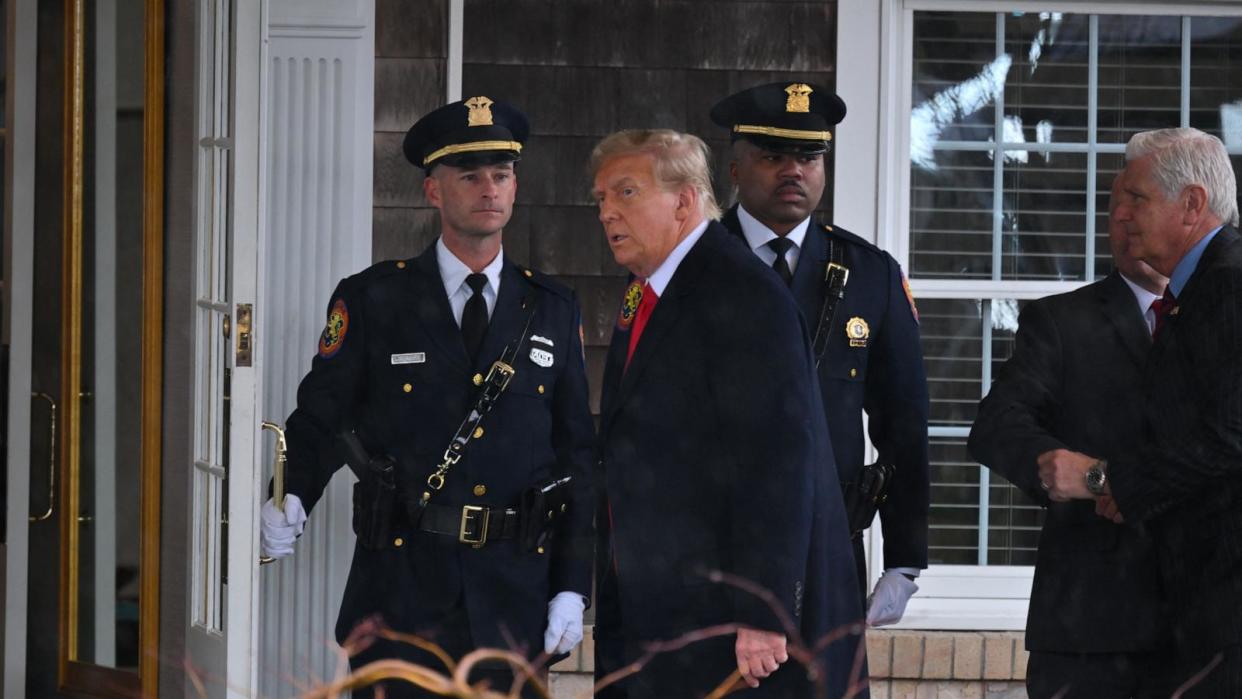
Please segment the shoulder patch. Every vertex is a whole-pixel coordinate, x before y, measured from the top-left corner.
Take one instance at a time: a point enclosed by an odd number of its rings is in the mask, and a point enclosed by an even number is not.
[[[337,354],[343,345],[349,325],[349,316],[347,307],[344,299],[338,298],[329,312],[327,322],[319,340],[318,351],[319,357],[326,359],[331,358]]]
[[[908,280],[903,272],[899,272],[903,289],[905,293],[910,306],[911,311],[917,324],[919,321],[919,315],[911,288]]]

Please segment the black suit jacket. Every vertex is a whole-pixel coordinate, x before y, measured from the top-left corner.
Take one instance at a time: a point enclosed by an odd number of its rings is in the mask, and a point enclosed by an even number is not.
[[[1200,657],[1227,645],[1242,643],[1242,239],[1235,228],[1225,227],[1211,240],[1155,342],[1145,373],[1146,416],[1149,441],[1110,464],[1111,489],[1123,514],[1131,521],[1147,521],[1158,548],[1159,565],[1178,651]]]
[[[824,298],[824,274],[829,258],[829,242],[842,247],[842,262],[850,271],[844,299],[837,306],[826,352],[818,371],[819,386],[841,484],[853,481],[864,461],[863,411],[868,415],[868,432],[881,460],[897,466],[887,499],[879,511],[883,532],[885,567],[926,568],[929,500],[928,392],[918,326],[897,262],[883,250],[842,228],[810,223],[790,288],[812,335],[818,325]],[[845,329],[851,318],[860,318],[869,326],[866,341],[851,343]],[[720,221],[745,244],[735,205]]]
[[[1013,355],[1002,367],[980,407],[968,441],[972,456],[1003,476],[1048,509],[1041,534],[1027,623],[1026,646],[1033,651],[1085,653],[1151,650],[1160,632],[1158,578],[1150,540],[1143,528],[1117,525],[1095,514],[1093,501],[1051,502],[1039,484],[1037,456],[1052,449],[1065,448],[1112,460],[1142,435],[1142,368],[1152,341],[1134,295],[1117,271],[1104,279],[1073,292],[1047,297],[1028,304],[1021,312]]]
[[[861,614],[839,491],[833,486],[831,454],[818,396],[811,381],[812,364],[805,330],[792,299],[776,278],[713,221],[680,264],[651,315],[627,370],[623,370],[631,331],[620,327],[614,332],[604,376],[600,438],[604,488],[611,516],[601,518],[601,584],[597,631],[603,637],[619,632],[631,645],[720,624],[737,623],[764,629],[784,630],[777,614],[755,594],[709,580],[704,573],[719,570],[746,579],[770,592],[806,639],[818,639],[831,629],[857,622]],[[735,668],[732,635],[661,657],[631,687],[630,696],[690,697],[708,692]],[[829,646],[829,697],[843,694],[861,632]],[[804,673],[793,662],[760,685],[764,696],[810,696]],[[620,616],[609,617],[603,610],[616,608]],[[618,661],[601,655],[602,665]]]
[[[532,303],[535,310],[530,332],[546,342],[523,344],[509,388],[482,422],[483,434],[473,440],[465,457],[451,469],[433,503],[448,506],[517,507],[523,490],[553,477],[573,476],[573,505],[559,540],[547,554],[524,551],[515,539],[492,541],[478,550],[451,537],[414,530],[405,516],[394,522],[394,545],[381,551],[356,547],[336,627],[337,640],[343,640],[359,621],[376,614],[397,631],[414,632],[436,623],[464,599],[473,640],[480,647],[509,648],[514,641],[533,654],[541,651],[549,597],[562,590],[591,594],[594,428],[589,409],[576,297],[567,287],[505,260],[496,302],[477,362],[470,361],[445,293],[432,245],[416,260],[383,262],[340,282],[329,303],[330,324],[308,374],[299,385],[297,407],[288,419],[288,489],[310,510],[341,463],[332,439],[346,425],[354,425],[370,453],[391,455],[398,461],[397,486],[402,499],[417,498],[475,397],[474,374],[481,374],[521,332]],[[552,353],[553,362],[532,360],[534,348]]]

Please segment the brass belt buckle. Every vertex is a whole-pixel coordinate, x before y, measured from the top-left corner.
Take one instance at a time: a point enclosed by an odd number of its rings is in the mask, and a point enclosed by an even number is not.
[[[490,517],[490,510],[484,507],[471,505],[467,505],[462,507],[462,514],[459,532],[459,542],[469,544],[474,548],[480,548],[486,544]],[[482,521],[476,537],[472,537],[470,532],[471,524]]]

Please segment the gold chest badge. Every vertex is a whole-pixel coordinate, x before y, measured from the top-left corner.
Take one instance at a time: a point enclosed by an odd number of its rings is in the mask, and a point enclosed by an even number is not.
[[[850,347],[866,347],[869,339],[869,325],[865,320],[859,317],[851,317],[847,322],[845,328]]]

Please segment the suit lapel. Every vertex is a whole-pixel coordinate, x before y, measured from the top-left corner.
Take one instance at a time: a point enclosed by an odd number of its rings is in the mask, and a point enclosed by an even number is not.
[[[716,223],[709,223],[707,230],[682,260],[648,320],[628,367],[624,369],[630,331],[614,332],[605,371],[604,393],[601,397],[604,407],[600,433],[605,431],[625,403],[632,395],[640,378],[647,367],[657,359],[659,346],[682,315],[686,297],[693,293],[706,259],[712,253],[705,249],[710,243],[709,236],[729,234]]]
[[[1098,295],[1101,311],[1122,339],[1122,344],[1141,367],[1152,346],[1151,336],[1142,312],[1138,307],[1134,294],[1118,272],[1114,271],[1098,288]]]
[[[425,329],[432,342],[436,344],[449,363],[463,370],[468,369],[469,363],[460,328],[454,320],[437,263],[434,243],[415,261],[415,274],[410,275],[412,291],[414,295],[417,320]]]

